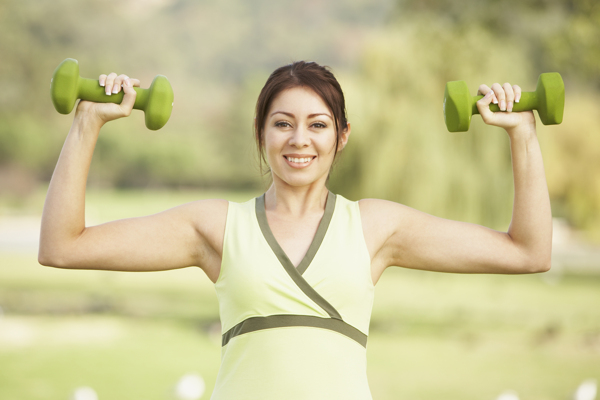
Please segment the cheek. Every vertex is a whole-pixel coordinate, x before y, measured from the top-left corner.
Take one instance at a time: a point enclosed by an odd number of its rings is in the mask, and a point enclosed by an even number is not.
[[[269,157],[276,157],[280,153],[281,149],[284,144],[279,140],[275,137],[271,136],[265,136],[264,141],[264,150],[265,154]]]
[[[328,136],[326,140],[323,140],[320,144],[320,150],[324,155],[326,154],[332,157],[335,153],[336,147],[336,138],[335,134],[331,134],[334,136]]]

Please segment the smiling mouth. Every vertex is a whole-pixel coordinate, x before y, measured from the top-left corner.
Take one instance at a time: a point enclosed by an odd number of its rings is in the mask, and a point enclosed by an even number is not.
[[[300,157],[296,158],[296,157],[283,156],[286,160],[288,165],[293,168],[297,169],[301,169],[306,168],[312,164],[312,162],[316,157],[317,156]]]
[[[295,157],[284,156],[287,160],[293,163],[300,164],[305,164],[311,161],[312,161],[312,159],[316,158],[316,156],[300,157],[297,158]]]

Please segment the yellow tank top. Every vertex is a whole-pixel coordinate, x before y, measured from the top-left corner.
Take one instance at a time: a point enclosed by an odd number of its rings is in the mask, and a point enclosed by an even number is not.
[[[296,269],[275,239],[267,223],[263,195],[243,203],[229,202],[224,240],[221,271],[215,286],[219,303],[222,328],[222,358],[212,400],[284,399],[289,400],[326,399],[365,400],[372,399],[367,381],[366,360],[367,337],[374,296],[374,286],[371,278],[370,257],[364,240],[358,203],[329,192],[324,214],[313,240],[304,258]]]

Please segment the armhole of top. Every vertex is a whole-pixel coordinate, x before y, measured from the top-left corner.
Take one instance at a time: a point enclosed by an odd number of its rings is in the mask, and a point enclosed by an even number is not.
[[[223,241],[222,254],[220,267],[219,271],[219,275],[214,285],[217,285],[221,281],[224,274],[223,273],[224,260],[226,255],[228,242],[227,240],[228,236],[228,233],[230,229],[230,222],[231,218],[230,217],[233,212],[233,208],[235,207],[234,203],[228,200],[228,207],[226,216],[226,220],[224,232]]]
[[[356,208],[356,213],[358,217],[358,224],[360,228],[360,233],[361,241],[363,245],[363,248],[369,261],[368,266],[369,266],[368,271],[368,280],[372,287],[375,287],[375,284],[373,282],[371,267],[372,265],[372,261],[364,234],[364,231],[362,221],[362,216],[360,210],[360,206],[359,201],[355,201],[354,205]]]

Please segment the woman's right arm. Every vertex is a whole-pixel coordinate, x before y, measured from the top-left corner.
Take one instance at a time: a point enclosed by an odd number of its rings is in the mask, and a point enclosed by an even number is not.
[[[201,266],[209,276],[219,274],[214,270],[219,263],[228,201],[219,199],[196,201],[156,214],[144,217],[124,219],[90,227],[85,227],[85,189],[90,164],[101,127],[108,121],[130,115],[136,96],[133,86],[139,86],[139,81],[112,74],[104,78],[107,89],[114,87],[118,91],[123,83],[124,98],[121,104],[80,101],[70,130],[61,152],[51,180],[43,210],[38,261],[43,265],[65,268],[114,270],[127,271],[157,271],[192,266]]]

